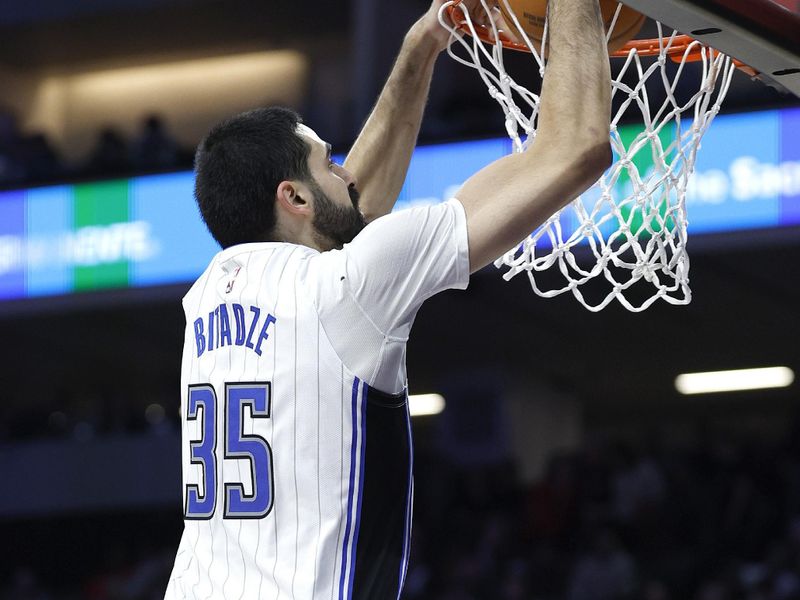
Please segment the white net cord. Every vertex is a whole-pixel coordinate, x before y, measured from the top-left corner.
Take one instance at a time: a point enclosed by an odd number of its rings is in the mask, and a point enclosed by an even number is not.
[[[660,299],[675,305],[690,303],[689,260],[686,250],[687,237],[686,192],[702,137],[717,113],[729,87],[735,67],[731,58],[694,42],[686,48],[672,75],[667,68],[672,62],[668,55],[678,33],[664,34],[658,22],[659,56],[648,59],[632,48],[611,80],[612,96],[619,104],[610,126],[614,163],[589,190],[552,216],[520,244],[495,261],[497,268],[507,267],[506,281],[525,271],[536,294],[543,297],[553,297],[569,291],[590,311],[600,311],[615,299],[630,311],[641,312]],[[505,127],[515,152],[522,152],[534,142],[540,97],[515,81],[505,70],[496,2],[480,1],[481,15],[470,15],[463,3],[450,1],[441,8],[440,21],[452,34],[447,53],[458,62],[476,70],[505,114]],[[701,79],[699,90],[681,105],[675,94],[689,56],[700,51]],[[547,40],[547,24],[538,47],[528,38],[506,0],[501,1],[534,60],[541,77],[547,67],[542,50]],[[453,5],[472,36],[453,26],[444,12]],[[663,88],[664,100],[652,106],[646,83]],[[477,35],[475,22],[485,25],[495,43],[482,42]],[[560,282],[543,285],[542,274],[547,271],[560,273]],[[589,299],[581,287],[594,281]],[[619,12],[619,7],[608,33],[610,39]]]

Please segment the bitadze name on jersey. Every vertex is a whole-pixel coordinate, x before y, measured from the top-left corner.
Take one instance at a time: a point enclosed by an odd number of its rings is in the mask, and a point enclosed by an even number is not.
[[[218,306],[205,317],[199,317],[194,322],[194,332],[196,344],[197,358],[206,353],[227,346],[244,346],[254,351],[258,356],[262,356],[262,344],[268,339],[270,326],[277,321],[272,314],[266,313],[256,306],[252,306],[246,311],[242,305],[235,303],[229,305],[234,319],[230,318],[228,305],[223,303]]]

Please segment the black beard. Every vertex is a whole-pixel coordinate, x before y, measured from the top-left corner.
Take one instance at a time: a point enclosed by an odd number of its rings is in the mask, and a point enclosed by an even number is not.
[[[341,249],[343,245],[352,241],[355,237],[367,224],[358,206],[359,193],[353,185],[348,187],[352,207],[342,207],[333,202],[322,190],[315,181],[308,182],[315,199],[315,215],[312,223],[316,231],[317,243],[323,250],[336,249]]]

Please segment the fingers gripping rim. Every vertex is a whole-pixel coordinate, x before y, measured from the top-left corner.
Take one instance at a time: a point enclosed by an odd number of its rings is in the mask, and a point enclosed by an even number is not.
[[[639,56],[646,57],[668,56],[675,63],[703,61],[703,50],[711,48],[686,34],[681,34],[673,37],[668,46],[664,46],[663,40],[659,38],[648,38],[629,41],[618,50],[608,54],[612,58],[627,58],[631,51],[635,51]],[[531,53],[531,44],[513,40],[501,30],[497,30],[498,34],[495,38],[495,28],[469,20],[464,11],[460,6],[465,0],[453,0],[450,4],[446,4],[444,9],[456,29],[473,36],[473,30],[480,40],[489,44],[496,44],[498,40],[506,49]],[[754,77],[760,73],[739,60],[733,59],[733,64],[748,75]]]

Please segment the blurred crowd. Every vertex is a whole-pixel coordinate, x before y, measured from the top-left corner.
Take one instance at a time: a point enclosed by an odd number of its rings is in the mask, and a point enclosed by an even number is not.
[[[166,391],[154,393],[150,390],[137,389],[117,390],[104,390],[95,388],[76,391],[66,388],[56,390],[52,393],[33,398],[26,404],[10,402],[0,403],[0,442],[30,441],[44,439],[70,439],[79,442],[102,436],[150,432],[179,431],[178,398]]]
[[[546,473],[535,483],[524,486],[515,475],[515,466],[506,461],[469,470],[452,465],[436,451],[422,449],[416,458],[417,490],[411,564],[403,597],[408,600],[800,600],[800,438],[794,435],[781,442],[741,441],[706,431],[691,447],[671,448],[653,441],[644,446],[590,440],[579,451],[551,457]],[[105,547],[92,549],[102,560],[78,559],[86,572],[73,583],[71,592],[57,591],[45,568],[21,565],[4,583],[4,598],[26,599],[110,598],[143,599],[162,598],[180,532],[179,516],[173,511],[163,518],[175,523],[174,529],[144,526],[127,517],[132,532],[104,538]]]
[[[414,554],[405,597],[416,600],[794,600],[800,600],[800,452],[790,444],[737,443],[708,434],[694,449],[637,448],[621,443],[587,443],[580,452],[552,458],[545,476],[530,487],[516,484],[510,466],[476,474],[444,475],[445,484],[424,479],[418,489],[433,485],[446,497],[435,511],[418,502]]]
[[[147,116],[142,122],[136,135],[128,139],[114,127],[107,127],[98,133],[93,146],[87,155],[75,162],[65,161],[44,133],[24,134],[20,128],[16,116],[10,111],[0,109],[0,187],[9,188],[38,184],[58,182],[66,179],[99,178],[110,176],[126,176],[145,172],[184,168],[191,168],[192,152],[181,147],[171,135],[162,118],[157,115]]]

